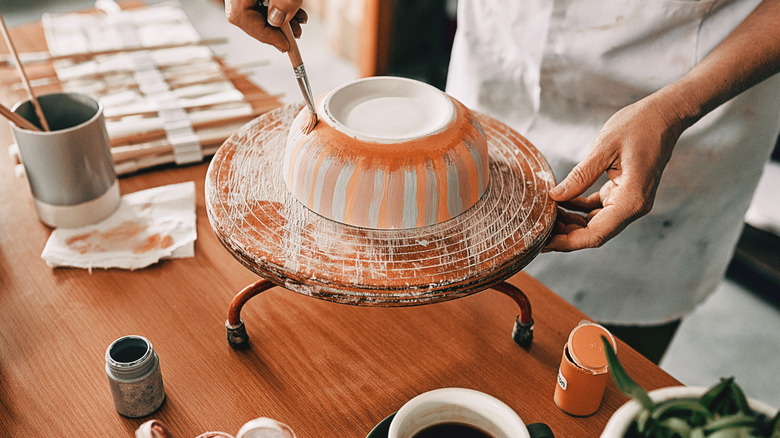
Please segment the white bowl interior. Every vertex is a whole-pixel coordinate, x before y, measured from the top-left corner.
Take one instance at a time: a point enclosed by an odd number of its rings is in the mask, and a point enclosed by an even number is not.
[[[365,141],[384,143],[407,141],[419,138],[442,131],[455,119],[455,107],[447,95],[434,87],[418,81],[394,77],[371,77],[349,83],[333,90],[323,100],[322,109],[335,128],[354,138]]]

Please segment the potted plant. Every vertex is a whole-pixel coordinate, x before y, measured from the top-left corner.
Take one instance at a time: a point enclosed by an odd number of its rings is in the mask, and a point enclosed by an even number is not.
[[[780,415],[775,408],[759,401],[747,398],[732,377],[723,380],[709,388],[695,387],[671,387],[647,392],[634,382],[622,367],[611,344],[602,337],[608,362],[609,370],[618,389],[632,399],[616,411],[602,433],[601,438],[736,438],[745,437],[780,438]]]

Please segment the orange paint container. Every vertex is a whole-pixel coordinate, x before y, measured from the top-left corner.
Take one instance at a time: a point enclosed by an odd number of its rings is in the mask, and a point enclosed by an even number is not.
[[[571,331],[567,344],[564,347],[554,394],[554,401],[559,408],[570,415],[579,416],[586,416],[591,415],[597,411],[600,405],[609,375],[606,356],[600,336],[606,336],[616,349],[616,342],[610,332],[600,325],[591,322],[583,321]]]

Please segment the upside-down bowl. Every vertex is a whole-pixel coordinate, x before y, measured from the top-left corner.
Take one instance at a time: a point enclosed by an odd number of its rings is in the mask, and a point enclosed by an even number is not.
[[[485,192],[489,180],[487,143],[482,127],[475,114],[458,101],[432,86],[415,80],[395,77],[371,77],[350,82],[333,90],[316,100],[318,122],[308,134],[304,129],[311,115],[308,109],[302,109],[293,122],[287,139],[282,172],[287,188],[296,199],[315,213],[341,223],[370,229],[403,229],[423,227],[443,222],[459,215],[474,205]]]

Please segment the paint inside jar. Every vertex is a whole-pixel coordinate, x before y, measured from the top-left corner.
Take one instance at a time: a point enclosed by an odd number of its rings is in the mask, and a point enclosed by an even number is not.
[[[134,338],[128,338],[121,341],[122,342],[117,342],[110,350],[109,354],[112,359],[118,363],[131,363],[142,359],[150,347],[142,339]]]

